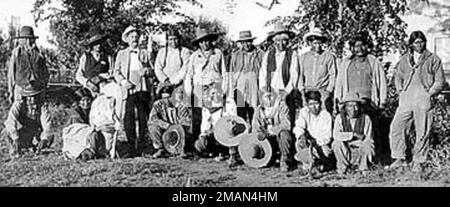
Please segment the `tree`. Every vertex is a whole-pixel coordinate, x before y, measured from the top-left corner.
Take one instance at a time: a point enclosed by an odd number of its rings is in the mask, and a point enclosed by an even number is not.
[[[279,21],[283,22],[298,32],[298,36],[294,39],[294,43],[298,45],[303,43],[302,37],[309,31],[310,24],[323,29],[328,32],[328,34],[331,39],[330,44],[331,50],[335,52],[341,58],[345,42],[355,34],[362,32],[366,32],[372,37],[373,43],[372,53],[377,56],[381,56],[401,44],[406,36],[405,30],[407,25],[399,16],[404,14],[408,9],[406,0],[299,0],[299,5],[294,15],[283,18],[278,18],[268,23]]]
[[[84,49],[79,44],[95,33],[107,34],[108,38],[108,45],[107,49],[109,54],[113,55],[122,43],[121,33],[131,24],[142,30],[150,32],[160,32],[166,29],[171,24],[160,22],[159,17],[170,15],[181,17],[184,21],[178,24],[182,25],[191,23],[192,19],[178,12],[177,13],[178,2],[188,2],[192,4],[202,6],[195,0],[59,0],[63,9],[53,8],[48,8],[54,0],[36,0],[32,12],[34,14],[35,22],[39,22],[49,20],[51,33],[54,35],[59,54],[58,61],[60,66],[70,69],[75,69],[77,66],[77,61]]]

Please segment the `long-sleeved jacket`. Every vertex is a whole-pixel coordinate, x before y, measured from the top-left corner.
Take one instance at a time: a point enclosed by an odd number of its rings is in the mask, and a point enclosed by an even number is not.
[[[184,65],[187,64],[192,53],[190,50],[184,47],[180,47],[179,49],[168,48],[170,49],[165,48],[161,48],[158,52],[155,63],[155,74],[159,82],[163,82],[169,80],[173,84],[179,84],[184,78],[178,75],[181,71]]]
[[[138,59],[139,60],[138,67],[138,73],[141,78],[140,82],[137,84],[135,89],[131,93],[139,91],[148,91],[150,88],[149,76],[145,76],[145,74],[150,74],[154,73],[151,61],[151,52],[147,50],[141,49],[137,49]],[[122,81],[129,80],[130,68],[130,60],[132,49],[127,47],[126,49],[119,51],[116,58],[114,69],[114,77],[117,82],[122,85]],[[130,94],[124,93],[125,98]]]
[[[386,75],[380,62],[375,56],[371,55],[366,55],[369,62],[371,72],[372,82],[372,88],[371,90],[372,94],[371,101],[373,101],[377,107],[381,107],[386,101],[387,95],[387,88]],[[343,59],[340,63],[338,67],[338,72],[336,81],[335,92],[335,99],[342,101],[349,91],[349,85],[348,74],[348,69],[353,57],[348,57]]]
[[[263,51],[256,48],[250,52],[246,52],[242,50],[239,50],[233,53],[232,53],[230,65],[230,73],[232,73],[232,90],[230,91],[238,90],[237,103],[238,107],[243,107],[245,102],[249,103],[252,107],[256,107],[258,103],[258,77],[261,66],[262,61]],[[231,95],[235,95],[232,92]]]
[[[42,106],[39,110],[38,115],[35,119],[31,119],[26,116],[26,103],[22,101],[17,101],[13,103],[8,114],[7,120],[4,123],[6,129],[9,134],[13,140],[25,138],[19,136],[24,136],[21,132],[25,132],[25,136],[38,135],[40,134],[41,139],[48,139],[51,128],[51,115],[46,106]]]
[[[157,101],[154,103],[152,109],[150,113],[149,118],[148,125],[155,125],[163,129],[168,129],[171,125],[180,124],[186,126],[191,126],[191,110],[187,106],[183,104],[179,104],[177,107],[173,106],[169,99],[165,98]]]
[[[264,108],[262,106],[258,106],[256,110],[253,118],[252,127],[253,131],[258,133],[261,132],[267,132],[268,128],[267,128],[269,123],[267,119],[268,118],[273,118],[273,125],[272,132],[276,135],[277,135],[283,130],[290,130],[291,126],[291,124],[289,114],[289,110],[287,106],[283,101],[278,107],[277,111],[274,113],[273,117],[266,117],[264,112]]]
[[[228,85],[229,87],[228,79],[229,73],[226,72],[226,68],[224,55],[219,49],[215,49],[210,51],[209,55],[206,55],[199,49],[192,54],[186,66],[180,74],[180,75],[184,77],[183,72],[186,72],[184,83],[185,91],[189,94],[193,93],[199,98],[203,98],[203,86],[210,86],[215,84],[220,83],[222,88],[221,88],[223,92],[226,92]],[[194,88],[194,91],[191,89]]]
[[[444,85],[445,80],[442,63],[439,57],[438,57],[427,50],[426,49],[419,58],[419,62],[413,67],[411,62],[412,58],[412,53],[407,53],[401,57],[396,69],[395,76],[395,82],[397,91],[401,92],[407,90],[411,82],[413,75],[413,71],[419,72],[420,81],[426,90],[432,95],[439,93],[442,89]]]
[[[23,90],[32,91],[37,91],[44,90],[48,84],[49,78],[49,74],[48,70],[46,66],[46,61],[44,55],[40,52],[36,46],[27,51],[24,47],[19,46],[12,51],[12,55],[9,62],[8,75],[8,91],[10,94],[13,93],[16,100],[20,99],[22,95]]]

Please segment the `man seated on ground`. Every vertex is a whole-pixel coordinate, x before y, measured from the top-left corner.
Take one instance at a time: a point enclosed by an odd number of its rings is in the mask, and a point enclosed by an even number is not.
[[[93,98],[90,91],[86,88],[82,88],[75,92],[79,100],[75,102],[74,106],[69,113],[69,118],[63,130],[63,152],[65,157],[71,159],[79,159],[83,161],[86,161],[98,158],[103,158],[108,157],[108,152],[106,148],[105,138],[104,134],[109,130],[105,127],[102,128],[98,127],[96,128],[90,125],[90,116],[92,101]],[[101,110],[108,110],[104,108]]]
[[[91,105],[93,98],[89,89],[85,88],[81,88],[75,92],[77,100],[74,103],[70,111],[69,112],[69,117],[66,126],[68,126],[75,123],[80,123],[89,124],[89,114]]]
[[[289,114],[289,110],[286,104],[273,88],[263,88],[260,92],[260,98],[261,104],[255,111],[252,127],[253,132],[258,133],[258,139],[262,141],[266,139],[277,139],[278,146],[281,152],[280,165],[281,171],[286,172],[291,170],[293,160],[294,142],[294,137],[292,136],[290,131],[291,125]]]
[[[306,106],[300,110],[298,117],[295,122],[295,126],[293,132],[297,140],[296,145],[297,154],[295,155],[295,159],[303,164],[303,169],[312,172],[312,169],[318,167],[322,171],[330,167],[330,158],[332,151],[330,144],[332,135],[332,117],[325,107],[320,106],[324,103],[320,101],[323,100],[319,91],[308,91],[305,95]]]
[[[166,84],[168,85],[164,85],[160,91],[160,95],[162,99],[155,102],[150,113],[148,124],[149,135],[153,143],[153,147],[157,150],[152,156],[154,158],[158,158],[166,156],[166,151],[164,148],[162,138],[163,133],[172,125],[182,125],[186,133],[189,134],[191,123],[191,111],[189,107],[183,102],[183,87],[179,87],[173,90],[173,86]],[[182,159],[187,157],[186,152],[183,150],[181,154]]]
[[[343,111],[336,117],[334,125],[333,135],[334,139],[332,147],[337,160],[337,172],[343,176],[352,164],[358,166],[358,170],[364,174],[368,172],[370,163],[375,154],[375,149],[373,137],[372,124],[371,120],[368,115],[362,113],[360,108],[361,98],[358,93],[350,93],[344,98],[342,102],[344,105]]]

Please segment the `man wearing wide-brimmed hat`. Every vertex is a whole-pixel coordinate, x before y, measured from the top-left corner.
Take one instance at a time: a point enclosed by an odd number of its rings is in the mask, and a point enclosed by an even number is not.
[[[276,142],[281,153],[280,166],[281,171],[286,172],[292,169],[294,163],[293,157],[295,140],[290,131],[291,127],[291,119],[289,115],[289,110],[286,104],[282,99],[276,89],[269,89],[263,88],[260,92],[260,99],[261,105],[256,108],[252,126],[252,133],[258,133],[258,140],[272,139],[276,139],[275,144]]]
[[[319,28],[312,28],[304,37],[304,42],[311,46],[311,50],[303,54],[299,58],[299,66],[300,72],[298,84],[297,86],[304,96],[307,91],[314,90],[320,91],[322,99],[322,107],[327,109],[331,113],[333,109],[332,104],[332,94],[334,90],[337,66],[335,57],[329,52],[324,50],[323,45],[328,39],[324,31]]]
[[[191,116],[191,110],[184,102],[183,94],[184,96],[183,87],[180,86],[174,89],[174,86],[166,85],[159,91],[162,99],[155,101],[154,103],[149,117],[148,126],[149,135],[153,143],[153,147],[157,150],[151,157],[156,158],[164,157],[167,153],[166,149],[164,148],[162,136],[171,126],[180,125],[182,126],[185,133],[190,137]],[[186,152],[183,148],[180,154],[182,157],[186,157]]]
[[[185,47],[180,44],[181,39],[181,35],[178,30],[174,29],[166,31],[166,46],[160,49],[156,57],[155,66],[155,74],[160,84],[165,82],[173,85],[177,85],[183,82],[185,73],[181,71],[184,65],[187,64],[192,53],[192,51]]]
[[[152,84],[152,80],[154,77],[154,73],[151,61],[151,52],[148,50],[139,48],[139,42],[140,32],[135,26],[130,26],[122,33],[122,40],[128,44],[128,47],[118,52],[117,57],[115,62],[114,73],[115,80],[120,84],[123,89],[123,95],[125,102],[123,105],[125,114],[118,115],[121,117],[124,126],[126,135],[130,146],[132,150],[131,155],[139,155],[143,145],[139,143],[144,141],[148,116],[150,112],[151,98],[150,91],[154,89]],[[137,120],[139,124],[135,124]]]
[[[45,105],[44,107],[45,93],[49,78],[49,75],[45,58],[36,46],[35,41],[38,37],[34,35],[33,27],[28,26],[23,26],[20,31],[19,36],[15,37],[19,40],[19,45],[13,50],[8,71],[8,88],[10,95],[10,99],[13,103],[9,112],[8,117],[4,124],[11,144],[10,153],[12,157],[20,157],[21,149],[31,147],[33,138],[36,137],[40,142],[38,146],[38,151],[49,146],[49,134],[51,123],[49,111]]]
[[[103,44],[106,39],[104,35],[96,34],[91,37],[85,42],[83,44],[88,48],[85,53],[81,56],[78,69],[75,76],[76,80],[85,87],[89,89],[94,95],[100,92],[100,85],[106,83],[110,76],[110,66],[108,58],[104,51]]]
[[[332,148],[337,161],[337,172],[340,174],[345,174],[348,169],[353,165],[358,166],[359,171],[364,174],[369,170],[369,165],[372,161],[375,154],[375,147],[373,137],[372,121],[369,116],[363,113],[360,105],[363,97],[357,93],[348,93],[340,103],[344,105],[341,113],[336,118],[334,122],[333,136],[334,140],[332,144]]]
[[[263,51],[260,50],[253,45],[253,40],[256,39],[249,30],[239,32],[239,39],[236,41],[242,44],[241,48],[232,54],[230,65],[230,72],[232,73],[231,88],[231,94],[234,98],[237,106],[237,115],[243,118],[250,123],[255,109],[258,104],[258,76],[261,66]]]
[[[276,24],[270,38],[274,40],[274,49],[268,50],[264,55],[262,61],[261,69],[259,75],[259,88],[261,89],[266,87],[273,88],[278,91],[283,89],[286,93],[281,95],[285,96],[290,93],[293,89],[297,87],[298,73],[298,55],[296,51],[288,48],[289,40],[293,38],[295,34],[287,29],[286,27],[280,24]]]
[[[218,49],[214,48],[213,41],[218,40],[219,34],[211,32],[204,28],[196,28],[196,37],[193,42],[193,44],[199,47],[191,56],[186,66],[185,91],[187,92],[188,98],[193,105],[194,127],[193,125],[194,137],[200,131],[199,139],[206,140],[210,134],[215,123],[221,116],[223,109],[223,95],[227,88],[228,84],[228,80],[226,72],[225,59],[223,53]],[[218,93],[220,94],[209,94],[210,92]],[[197,124],[201,121],[201,124]],[[208,104],[213,102],[213,104]]]

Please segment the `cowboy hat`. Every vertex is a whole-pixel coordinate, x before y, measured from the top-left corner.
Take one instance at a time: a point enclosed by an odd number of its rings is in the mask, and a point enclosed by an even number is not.
[[[128,34],[134,31],[138,31],[139,33],[139,31],[136,27],[132,26],[130,26],[126,28],[124,32],[123,31],[121,38],[122,36],[122,41],[127,42],[127,40]]]
[[[251,41],[257,38],[255,37],[253,37],[251,31],[247,30],[243,31],[240,31],[239,34],[239,39],[235,42],[247,41]]]
[[[304,39],[303,37],[304,42],[308,42],[311,37],[319,37],[320,39],[327,40],[328,38],[323,30],[319,28],[315,28],[311,29],[306,35],[305,33]]]
[[[14,38],[17,38],[15,39],[26,38],[32,38],[36,39],[39,37],[35,36],[33,28],[30,26],[23,26],[20,31],[18,36]]]
[[[350,93],[346,94],[341,102],[343,104],[347,103],[348,102],[362,102],[363,100],[361,96],[360,96],[358,92],[357,94],[356,92],[354,93]]]
[[[170,153],[176,155],[180,154],[184,151],[185,141],[185,133],[184,129],[182,125],[171,125],[167,130],[167,131],[163,133],[162,138],[164,148]]]
[[[269,33],[268,39],[272,39],[279,34],[286,34],[290,37],[288,38],[293,38],[295,35],[295,33],[289,30],[283,25],[280,23],[278,23],[274,25],[274,29],[273,31]]]
[[[244,163],[249,166],[255,168],[259,168],[267,166],[272,160],[273,150],[271,145],[268,139],[261,141],[257,139],[257,133],[253,133],[249,134],[245,134],[242,138],[239,144],[238,149],[239,154]]]
[[[197,44],[200,40],[208,38],[215,40],[219,37],[219,34],[215,33],[213,33],[204,28],[197,28],[196,31],[196,38],[193,40],[192,41],[193,44]]]
[[[95,45],[96,43],[103,42],[105,40],[106,36],[98,34],[96,34],[94,35],[87,40],[82,43],[83,45],[88,46]]]
[[[230,147],[239,145],[240,139],[243,137],[239,135],[248,133],[249,127],[245,120],[243,118],[236,116],[225,116],[220,119],[217,122],[214,128],[214,136],[217,141],[221,144],[225,146]]]

